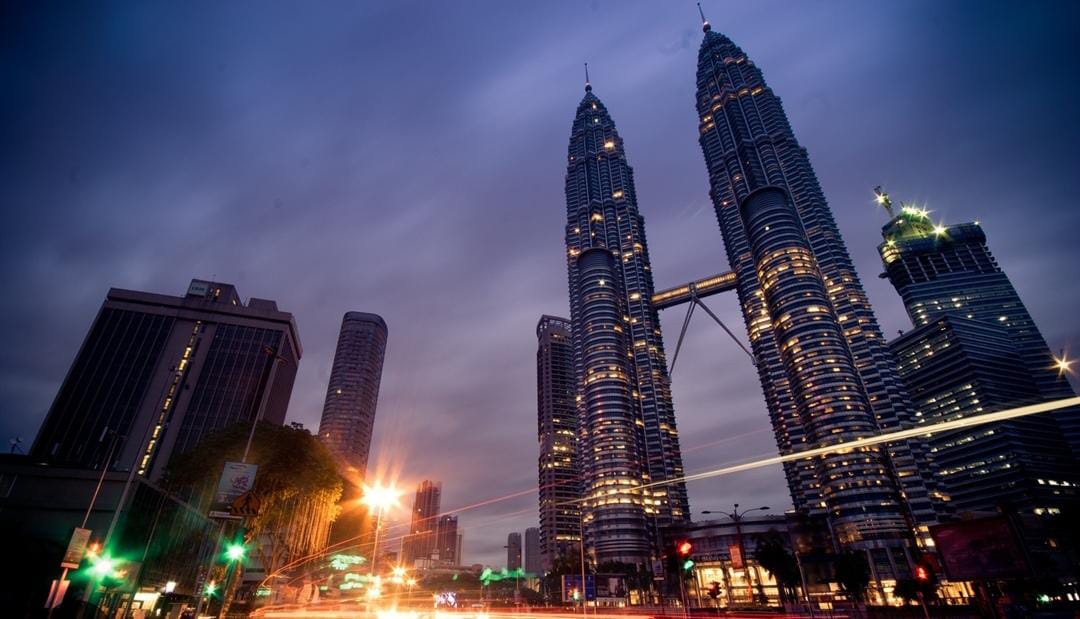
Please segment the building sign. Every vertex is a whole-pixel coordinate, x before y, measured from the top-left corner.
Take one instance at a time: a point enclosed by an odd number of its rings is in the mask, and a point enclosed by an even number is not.
[[[731,544],[728,548],[732,566],[735,569],[744,569],[744,562],[741,547],[737,544]]]
[[[233,462],[226,462],[215,495],[215,503],[230,505],[237,499],[249,491],[253,486],[258,465]]]
[[[205,297],[209,291],[209,283],[206,282],[193,280],[190,284],[187,294],[189,296],[196,296]]]
[[[76,527],[73,532],[60,566],[66,569],[78,569],[87,548],[92,530]]]

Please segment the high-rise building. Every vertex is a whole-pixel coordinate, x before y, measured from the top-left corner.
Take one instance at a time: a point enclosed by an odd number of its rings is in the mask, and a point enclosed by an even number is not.
[[[507,570],[514,570],[522,567],[522,541],[521,534],[517,532],[513,532],[508,535],[507,542]]]
[[[458,518],[453,515],[440,515],[437,521],[436,530],[436,549],[438,553],[438,563],[447,566],[460,566]]]
[[[530,527],[525,530],[524,539],[524,568],[526,573],[532,575],[537,576],[542,574],[542,560],[540,550],[540,529],[536,527]]]
[[[877,431],[906,428],[914,424],[901,381],[896,377],[894,363],[805,151],[796,140],[779,99],[765,82],[761,71],[728,37],[713,31],[706,20],[698,61],[696,106],[699,113],[699,139],[709,174],[710,190],[730,264],[779,450],[784,455]],[[896,573],[890,566],[907,564],[899,549],[906,544],[910,529],[933,522],[941,505],[926,444],[916,441],[888,444],[879,454],[876,449],[833,470],[832,458],[790,461],[784,467],[795,508],[813,513],[823,512],[848,524],[839,536],[846,546],[869,550],[879,573]],[[762,278],[792,280],[805,276],[819,298],[812,305],[787,297],[783,289],[769,290]],[[798,384],[804,377],[817,374],[824,356],[844,379]],[[809,336],[815,330],[800,321],[812,313],[811,322],[830,332],[827,347]],[[870,501],[847,490],[880,481]],[[776,245],[769,218],[779,217],[787,235]],[[787,274],[771,270],[784,260],[805,270]],[[781,247],[794,253],[781,258],[768,253]]]
[[[995,511],[1000,507],[1026,513],[1056,513],[1067,502],[1076,500],[1080,474],[1054,417],[1043,414],[933,435],[930,439],[942,482],[956,512]],[[952,420],[1038,402],[1043,398],[1006,328],[995,322],[986,322],[948,313],[889,342],[898,360],[899,375],[904,380],[921,423]]]
[[[577,447],[577,411],[573,349],[569,319],[545,315],[541,317],[536,330],[538,340],[537,361],[538,429],[540,453],[539,458],[539,540],[542,570],[550,569],[555,559],[564,554],[577,553],[580,540],[580,517],[581,479]]]
[[[625,157],[624,145],[606,108],[586,82],[585,95],[578,106],[569,143],[565,189],[567,208],[566,244],[576,390],[581,399],[578,409],[582,457],[584,511],[587,545],[597,561],[618,560],[636,564],[649,559],[657,529],[689,517],[685,484],[679,481],[645,490],[644,485],[682,478],[683,468],[659,320],[651,299],[654,289],[642,214],[638,211],[632,170]]]
[[[419,560],[430,560],[436,546],[436,531],[440,509],[442,483],[433,481],[425,480],[418,485],[412,509],[409,533],[402,541],[402,565],[410,566]]]
[[[349,312],[344,315],[337,345],[318,434],[320,439],[343,465],[355,471],[359,480],[365,477],[375,417],[388,331],[385,321],[375,313]]]
[[[1021,360],[1045,400],[1055,400],[1075,395],[1065,375],[1055,366],[1055,358],[1009,278],[998,265],[987,245],[985,234],[978,222],[949,225],[935,224],[929,217],[929,211],[911,206],[902,206],[899,213],[894,212],[888,194],[879,193],[879,202],[888,207],[891,219],[882,229],[884,240],[879,249],[885,268],[885,275],[900,294],[910,318],[916,327],[926,326],[945,314],[1001,325],[1013,340]],[[1080,410],[1065,409],[1051,414],[1058,423],[1076,459],[1080,459]]]
[[[256,417],[271,423],[283,424],[301,353],[295,322],[289,313],[279,311],[274,301],[253,298],[244,306],[234,286],[195,279],[182,297],[111,288],[81,347],[36,438],[30,456],[59,464],[100,469],[116,443],[111,466],[118,469],[135,468],[138,474],[158,479],[172,456],[194,448],[209,432],[238,423],[252,423]]]

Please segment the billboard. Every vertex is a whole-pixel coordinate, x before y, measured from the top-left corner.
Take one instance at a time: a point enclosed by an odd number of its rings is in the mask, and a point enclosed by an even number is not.
[[[562,575],[562,602],[576,602],[582,600],[582,579],[580,574]],[[596,600],[596,577],[591,574],[586,574],[585,599],[591,601]]]
[[[247,492],[253,487],[257,466],[253,464],[247,464],[235,462],[226,462],[215,495],[215,503],[230,504]]]
[[[969,580],[1024,577],[1030,573],[1024,552],[1007,518],[1002,515],[930,526],[930,531],[945,571],[950,580]]]

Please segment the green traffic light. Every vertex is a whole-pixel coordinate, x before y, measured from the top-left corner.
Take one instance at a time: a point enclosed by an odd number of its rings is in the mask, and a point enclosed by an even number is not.
[[[246,554],[246,548],[243,544],[237,543],[228,545],[226,552],[226,556],[229,561],[239,561],[244,559]]]
[[[210,582],[205,585],[205,589],[204,594],[206,596],[213,596],[217,590],[217,586],[215,582]]]
[[[695,563],[692,559],[687,559],[683,564],[682,566],[684,571],[690,571],[694,567]]]
[[[94,560],[90,570],[93,575],[99,578],[103,578],[114,574],[116,565],[114,561],[108,557],[102,556]]]

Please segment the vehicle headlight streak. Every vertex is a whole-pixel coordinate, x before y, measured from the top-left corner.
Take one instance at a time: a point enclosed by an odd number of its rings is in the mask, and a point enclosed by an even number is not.
[[[766,458],[688,475],[684,477],[645,484],[643,488],[658,487],[682,481],[692,481],[720,476],[818,456],[829,453],[856,449],[862,447],[899,441],[938,433],[979,426],[1052,411],[1071,406],[1080,406],[1080,397],[1068,398],[947,421],[943,421],[910,429],[896,431],[793,453]]]

